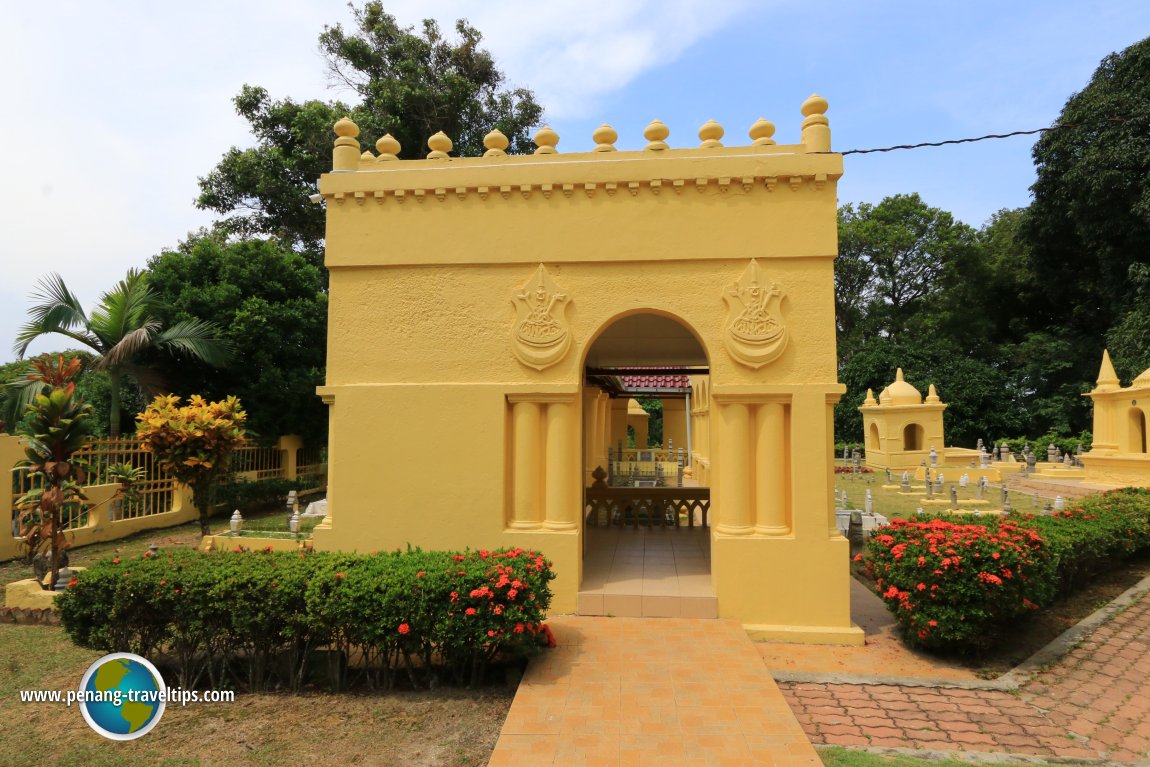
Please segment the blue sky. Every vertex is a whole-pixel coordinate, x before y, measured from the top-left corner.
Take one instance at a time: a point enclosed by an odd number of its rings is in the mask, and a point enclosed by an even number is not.
[[[478,27],[512,84],[533,87],[565,152],[589,149],[594,128],[607,121],[619,131],[618,148],[639,148],[643,127],[656,116],[670,126],[672,147],[697,145],[696,130],[709,118],[725,125],[727,145],[749,143],[745,131],[760,115],[776,123],[779,143],[798,141],[800,103],[814,91],[828,98],[834,148],[840,151],[1045,127],[1054,122],[1067,97],[1084,87],[1101,58],[1150,34],[1150,4],[1143,0],[974,2],[793,2],[789,0],[621,0],[600,4],[562,0],[545,3],[399,0],[384,7],[408,24],[433,11],[446,29],[461,15]],[[253,143],[230,101],[244,83],[263,85],[276,97],[333,98],[345,95],[329,89],[315,41],[324,24],[351,21],[344,2],[309,0],[206,1],[193,4],[147,3],[135,0],[107,4],[63,1],[46,5],[0,4],[0,90],[9,109],[0,127],[5,153],[0,191],[0,361],[12,360],[11,343],[39,276],[58,270],[89,307],[123,273],[212,219],[193,207],[197,177],[208,172],[226,149]],[[1032,137],[953,147],[848,157],[839,202],[876,202],[888,195],[910,191],[977,227],[998,209],[1027,205],[1033,176]],[[33,346],[33,353],[62,347],[53,340]]]

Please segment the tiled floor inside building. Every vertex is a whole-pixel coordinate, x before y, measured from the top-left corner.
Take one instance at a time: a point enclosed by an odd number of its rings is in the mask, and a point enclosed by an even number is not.
[[[717,603],[711,582],[709,529],[704,527],[611,527],[588,527],[586,531],[583,581],[578,597],[577,612],[582,615],[610,615],[618,617],[656,617],[717,618]]]

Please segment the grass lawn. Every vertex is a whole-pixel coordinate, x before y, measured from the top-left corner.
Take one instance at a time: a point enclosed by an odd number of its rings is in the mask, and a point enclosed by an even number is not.
[[[19,689],[75,689],[87,667],[100,653],[74,647],[60,627],[0,624],[0,719],[10,724],[0,730],[0,767],[38,767],[45,764],[74,764],[88,767],[218,765],[307,765],[326,766],[400,764],[410,767],[473,767],[487,763],[515,691],[501,685],[478,691],[448,690],[429,692],[345,695],[244,694],[232,703],[168,706],[157,728],[137,741],[110,742],[90,729],[77,708],[45,703],[20,703]]]
[[[972,763],[967,761],[949,760],[934,761],[899,755],[883,755],[860,751],[854,751],[838,747],[827,747],[817,749],[825,767],[969,767]],[[1027,767],[1045,767],[1046,763],[1026,760]],[[1064,767],[1070,763],[1059,763]]]

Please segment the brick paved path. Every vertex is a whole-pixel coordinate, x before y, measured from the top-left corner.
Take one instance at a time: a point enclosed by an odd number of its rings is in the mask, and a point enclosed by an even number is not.
[[[1050,668],[1038,673],[1014,692],[883,685],[780,683],[781,689],[811,741],[820,744],[1022,754],[1040,756],[1132,762],[1150,757],[1150,593],[1110,620]]]

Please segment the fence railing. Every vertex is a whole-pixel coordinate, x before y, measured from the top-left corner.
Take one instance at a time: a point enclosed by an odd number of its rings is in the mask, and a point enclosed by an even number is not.
[[[142,448],[133,436],[115,439],[105,438],[91,441],[74,455],[80,469],[79,480],[86,494],[95,499],[87,506],[70,506],[62,520],[66,529],[77,535],[77,546],[97,540],[111,540],[138,530],[175,524],[192,519],[196,513],[190,502],[190,493],[162,471],[153,454]],[[299,437],[281,437],[276,445],[245,445],[233,455],[230,469],[233,474],[251,480],[279,478],[298,480],[301,485],[300,494],[323,492],[327,483],[326,449],[303,447]],[[38,478],[17,465],[23,459],[23,442],[19,438],[0,434],[0,465],[10,465],[10,514],[0,529],[0,561],[18,555],[15,506],[18,499],[37,486]],[[133,484],[133,492],[126,497],[115,497],[114,488],[120,477],[111,468],[125,464],[136,469],[139,477]]]
[[[285,476],[286,451],[274,446],[248,444],[239,448],[232,454],[229,466],[230,470],[236,474],[245,474],[256,480],[281,478]]]
[[[704,487],[647,488],[611,487],[591,487],[585,489],[585,510],[587,525],[592,526],[603,525],[677,527],[685,520],[688,527],[695,527],[697,512],[701,525],[707,527],[710,508],[710,489]]]
[[[325,447],[301,447],[296,449],[296,479],[300,482],[301,486],[299,493],[303,495],[320,491],[326,488],[328,468]]]
[[[165,512],[172,509],[175,485],[174,480],[163,473],[152,453],[143,449],[134,438],[105,438],[91,441],[75,453],[72,460],[79,465],[79,481],[86,487],[113,483],[118,480],[108,475],[111,467],[126,464],[142,472],[131,497],[112,501],[113,508],[109,512],[109,519],[132,519]],[[23,495],[39,486],[40,478],[29,474],[24,468],[14,468],[12,472],[13,482],[13,505]],[[87,510],[77,505],[69,508],[62,520],[66,529],[75,529],[87,526]]]

